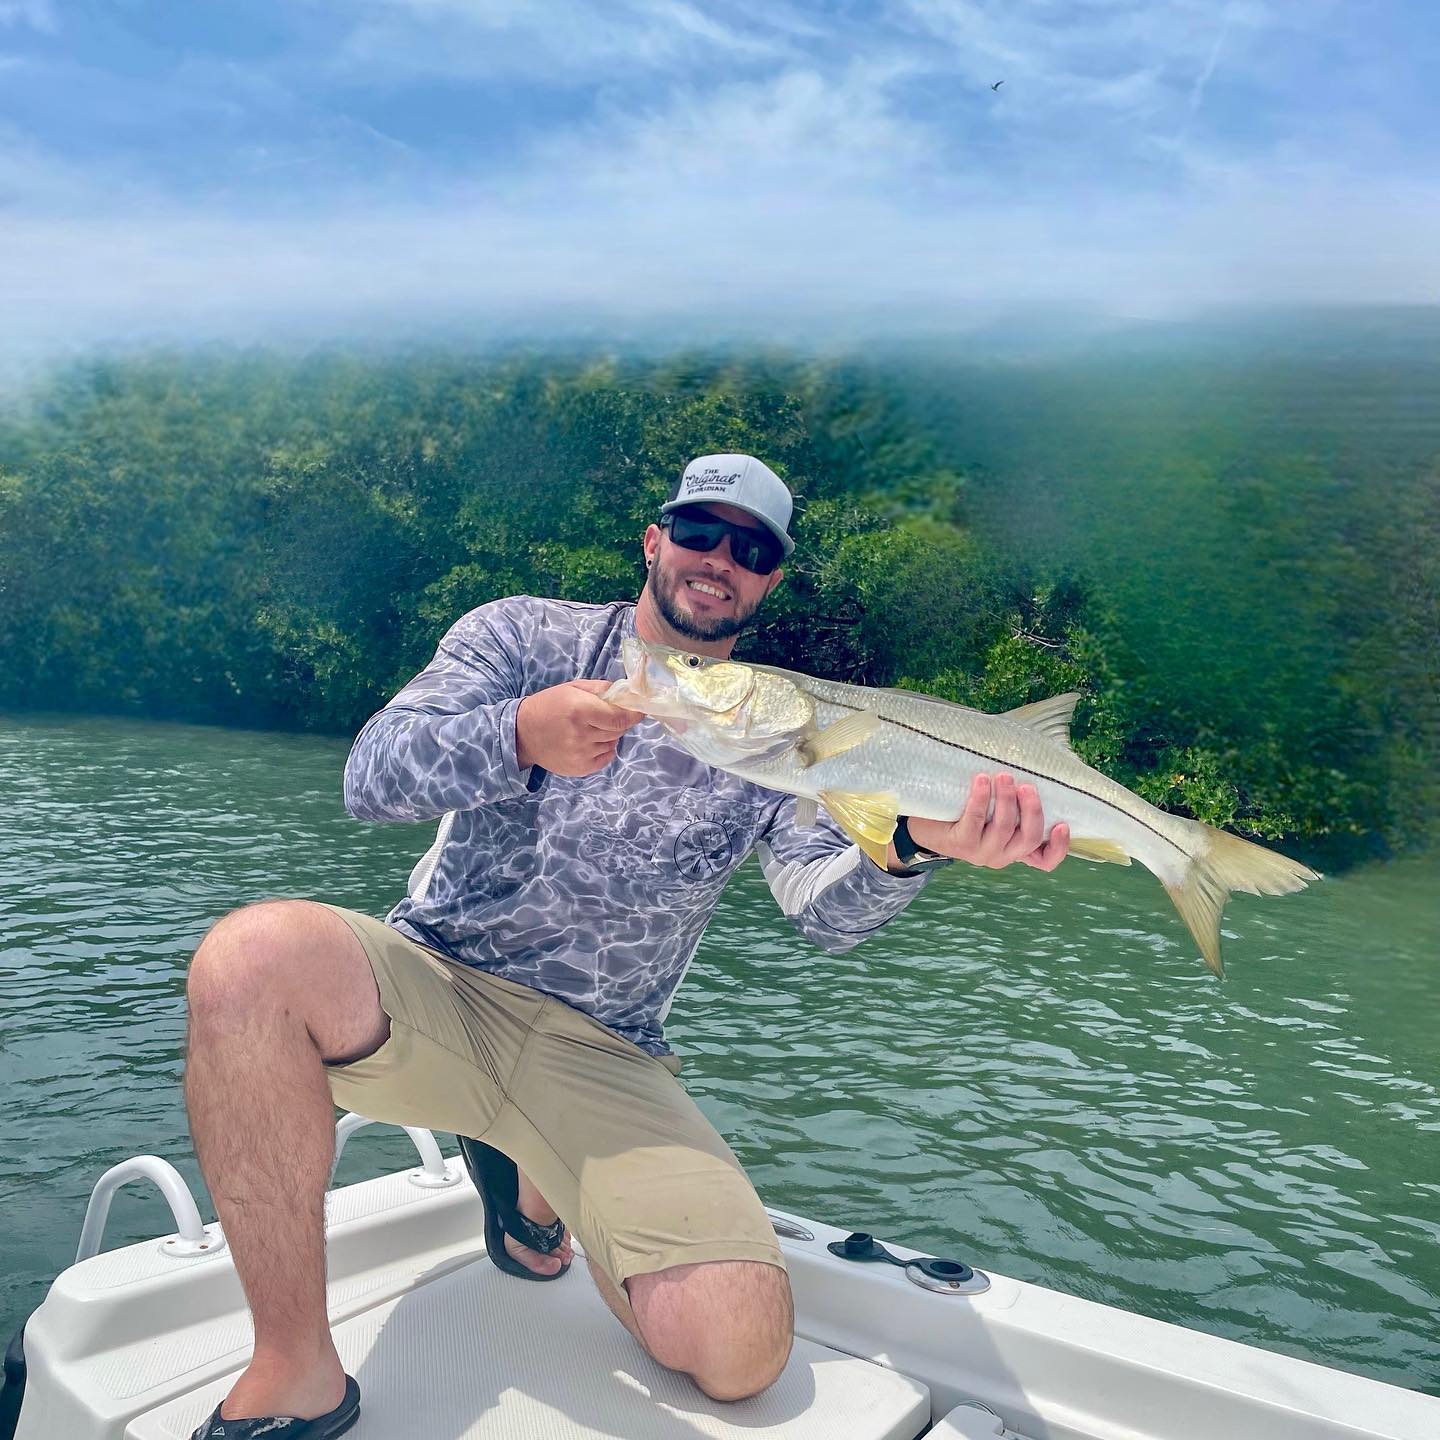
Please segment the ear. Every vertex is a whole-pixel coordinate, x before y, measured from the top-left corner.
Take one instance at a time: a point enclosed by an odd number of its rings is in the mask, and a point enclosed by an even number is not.
[[[785,572],[782,568],[778,568],[771,574],[765,594],[765,599],[783,582]]]
[[[663,533],[658,525],[651,523],[644,532],[642,543],[644,559],[647,568],[651,566],[658,554]]]

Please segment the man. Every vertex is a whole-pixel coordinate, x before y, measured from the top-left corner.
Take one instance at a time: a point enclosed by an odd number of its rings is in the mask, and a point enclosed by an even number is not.
[[[253,1361],[199,1435],[245,1440],[235,1418],[291,1416],[311,1420],[303,1440],[338,1434],[354,1421],[360,1399],[331,1342],[324,1299],[323,1199],[332,1162],[334,1103],[379,1119],[459,1132],[486,1200],[491,1256],[511,1272],[551,1279],[568,1266],[573,1226],[604,1300],[650,1354],[722,1400],[757,1394],[777,1377],[790,1351],[793,1309],[782,1256],[761,1204],[732,1154],[680,1086],[662,1021],[728,876],[758,846],[766,879],[792,925],[830,951],[846,950],[900,912],[925,883],[925,869],[954,857],[992,868],[1018,861],[1051,871],[1067,852],[1064,825],[1047,835],[1037,794],[1004,775],[978,778],[958,822],[910,821],[880,869],[829,822],[797,830],[792,800],[696,762],[657,725],[603,701],[627,634],[722,658],[782,576],[793,501],[782,481],[755,457],[717,454],[693,461],[642,542],[648,577],[638,602],[596,606],[518,597],[481,606],[451,627],[432,662],[362,729],[345,769],[349,811],[367,820],[442,820],[437,840],[386,922],[304,900],[261,903],[224,917],[205,938],[191,967],[187,1096],[196,1148],[255,1320]]]

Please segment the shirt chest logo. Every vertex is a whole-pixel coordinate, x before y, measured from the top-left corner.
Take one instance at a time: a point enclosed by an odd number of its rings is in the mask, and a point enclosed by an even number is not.
[[[677,873],[690,883],[697,883],[728,873],[735,863],[735,840],[730,830],[718,820],[703,818],[689,823],[674,836],[673,859]]]

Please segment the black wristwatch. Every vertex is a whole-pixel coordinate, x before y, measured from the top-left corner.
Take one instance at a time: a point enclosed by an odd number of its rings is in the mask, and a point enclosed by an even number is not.
[[[908,869],[916,873],[951,863],[953,857],[942,855],[920,848],[909,832],[908,817],[898,816],[892,842],[898,859]]]

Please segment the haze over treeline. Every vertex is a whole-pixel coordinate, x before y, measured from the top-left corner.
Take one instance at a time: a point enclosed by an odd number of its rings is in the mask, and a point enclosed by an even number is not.
[[[1440,350],[1432,314],[1396,312],[1073,337],[1042,359],[999,333],[965,343],[935,340],[824,358],[754,346],[620,356],[595,347],[169,351],[76,360],[40,381],[0,427],[0,705],[18,709],[72,709],[351,732],[430,656],[444,629],[470,606],[519,591],[601,602],[639,590],[639,536],[691,454],[732,449],[762,454],[800,494],[795,563],[743,654],[867,683],[918,686],[993,711],[1073,688],[1085,691],[1075,730],[1084,757],[1165,807],[1280,842],[1331,865],[1434,839],[1440,508]]]

